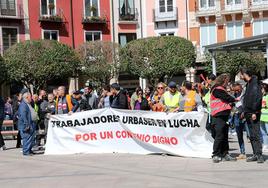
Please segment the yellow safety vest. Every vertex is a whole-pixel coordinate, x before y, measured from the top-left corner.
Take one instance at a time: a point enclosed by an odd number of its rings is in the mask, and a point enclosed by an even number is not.
[[[168,111],[170,111],[174,110],[179,107],[180,94],[177,90],[176,92],[173,96],[168,90],[166,93],[165,91],[163,98],[164,96],[164,104],[168,109]]]
[[[260,120],[264,122],[268,122],[268,95],[265,95],[264,97],[263,95],[262,104],[261,116]]]
[[[209,90],[206,95],[205,95],[203,99],[205,103],[207,105],[207,109],[209,113],[211,109],[210,108],[210,97],[211,95],[210,90]]]
[[[184,109],[185,112],[190,112],[196,107],[196,103],[195,98],[196,92],[194,91],[189,91],[189,92],[186,96],[185,98]]]

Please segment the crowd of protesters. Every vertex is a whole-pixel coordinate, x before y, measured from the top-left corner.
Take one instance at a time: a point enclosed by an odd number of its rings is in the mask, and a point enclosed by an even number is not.
[[[111,108],[135,110],[142,110],[171,113],[196,111],[209,113],[207,125],[207,129],[211,134],[214,139],[212,158],[213,162],[217,163],[223,161],[235,161],[238,159],[245,159],[249,162],[254,161],[261,163],[265,162],[261,152],[268,152],[268,79],[261,82],[252,74],[250,70],[240,69],[241,80],[231,84],[229,75],[223,74],[217,77],[213,74],[208,77],[201,83],[192,83],[188,81],[184,81],[180,87],[173,80],[167,84],[161,82],[153,89],[148,87],[143,91],[139,86],[130,97],[128,92],[122,88],[116,83],[102,87],[98,93],[93,86],[89,84],[81,90],[74,91],[70,95],[66,93],[66,87],[60,86],[51,93],[42,90],[37,94],[32,95],[27,89],[23,89],[20,94],[12,98],[8,98],[4,101],[0,96],[0,130],[2,125],[3,120],[13,120],[14,124],[18,129],[19,133],[17,137],[17,147],[23,147],[23,155],[32,155],[33,148],[38,148],[42,145],[41,140],[45,146],[49,119],[51,115],[58,114],[72,114],[78,112],[103,108]],[[231,133],[237,136],[240,152],[239,156],[233,158],[229,153],[229,143],[228,138]],[[253,155],[247,158],[246,155],[244,139],[243,133],[245,132],[252,146],[253,151]],[[0,147],[2,151],[6,149],[4,141],[0,133]]]

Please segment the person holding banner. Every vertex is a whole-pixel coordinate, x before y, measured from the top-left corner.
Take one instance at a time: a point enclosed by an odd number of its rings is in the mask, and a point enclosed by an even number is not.
[[[202,110],[203,108],[202,101],[200,96],[197,92],[193,90],[192,85],[193,85],[191,82],[187,81],[185,81],[182,86],[181,91],[182,93],[183,91],[184,95],[180,97],[179,108],[174,111],[180,111],[189,112],[193,111]]]
[[[175,112],[176,108],[177,110],[179,106],[180,97],[180,94],[177,89],[176,83],[172,81],[168,84],[168,91],[165,92],[161,100],[161,102],[165,107],[165,111],[168,112]]]
[[[156,89],[151,97],[147,99],[149,105],[152,110],[152,111],[159,112],[163,112],[164,110],[164,105],[160,102],[163,95],[165,91],[165,87],[166,87],[164,83],[161,82],[157,84],[157,88]]]
[[[128,109],[128,99],[127,97],[120,88],[120,85],[116,83],[113,83],[111,86],[111,90],[112,96],[110,96],[111,106],[111,108],[122,109]]]
[[[229,75],[227,74],[223,74],[219,76],[218,76],[215,82],[215,85],[212,87],[211,92],[210,102],[211,114],[213,118],[212,123],[212,125],[215,131],[215,137],[213,147],[213,153],[212,158],[214,163],[218,163],[223,160],[226,161],[236,161],[236,158],[231,157],[228,153],[229,149],[228,136],[228,130],[229,128],[226,122],[227,122],[232,108],[230,104],[231,103],[235,103],[236,99],[227,93],[226,88],[229,82]]]
[[[76,106],[76,102],[70,95],[66,95],[66,88],[64,86],[60,86],[59,88],[58,86],[58,95],[56,99],[56,109],[55,114],[64,114],[73,113],[74,111],[74,107]]]

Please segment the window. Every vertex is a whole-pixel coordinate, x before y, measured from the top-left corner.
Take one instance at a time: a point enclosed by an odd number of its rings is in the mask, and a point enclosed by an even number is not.
[[[1,15],[12,16],[16,16],[16,4],[15,0],[2,0],[0,1],[1,5],[0,3],[1,9]]]
[[[204,9],[215,8],[215,0],[199,0],[200,4],[199,5],[201,9]]]
[[[99,16],[99,4],[98,0],[84,0],[85,4],[85,15],[86,17]]]
[[[211,24],[207,25],[201,25],[200,28],[200,45],[202,50],[201,51],[203,54],[203,47],[207,45],[212,44],[217,42],[216,35],[216,25],[214,24]]]
[[[4,51],[11,47],[13,45],[17,43],[18,41],[18,29],[16,28],[2,28],[2,37],[3,49]]]
[[[120,33],[119,36],[119,43],[122,47],[124,46],[129,42],[133,40],[136,40],[137,38],[136,33]]]
[[[41,14],[44,15],[49,15],[51,16],[56,14],[55,1],[57,0],[41,0]]]
[[[227,40],[233,40],[243,38],[243,26],[242,22],[230,22],[228,23],[227,24]]]
[[[85,39],[87,42],[101,40],[101,32],[99,31],[89,31],[91,32],[88,31],[86,32],[85,33]]]
[[[268,0],[253,0],[253,5],[266,4],[268,4]]]
[[[241,0],[226,0],[226,4],[229,5],[238,5],[239,4],[240,5],[241,4]]]
[[[134,0],[120,0],[119,2],[120,16],[135,15],[135,13]]]
[[[43,39],[50,40],[58,40],[59,36],[58,38],[58,33],[60,33],[56,30],[44,30],[43,33]]]
[[[172,12],[173,10],[173,0],[159,0],[159,12]]]
[[[174,33],[160,33],[160,36],[174,36]]]
[[[268,33],[268,20],[254,20],[253,23],[253,34],[254,36],[263,34]]]

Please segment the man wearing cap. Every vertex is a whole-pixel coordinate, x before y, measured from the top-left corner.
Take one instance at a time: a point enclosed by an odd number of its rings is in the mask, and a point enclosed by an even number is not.
[[[180,94],[177,90],[177,87],[175,82],[171,81],[168,85],[168,91],[165,92],[161,100],[161,102],[165,107],[165,111],[168,112],[175,112],[173,111],[179,107],[180,96]]]
[[[122,109],[128,109],[128,101],[127,96],[122,92],[124,91],[120,90],[120,85],[116,83],[113,83],[111,86],[111,90],[112,96],[110,96],[111,106],[111,108]]]
[[[78,90],[73,93],[73,97],[77,102],[75,106],[74,107],[74,112],[80,112],[88,110],[92,110],[91,109],[86,100],[87,99],[82,98],[83,92],[80,90]]]

